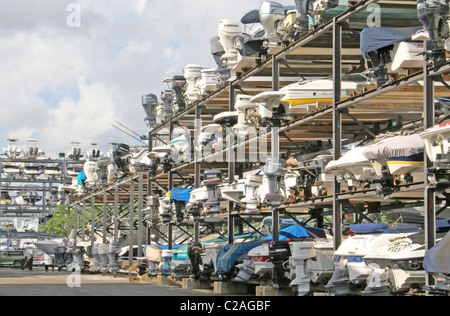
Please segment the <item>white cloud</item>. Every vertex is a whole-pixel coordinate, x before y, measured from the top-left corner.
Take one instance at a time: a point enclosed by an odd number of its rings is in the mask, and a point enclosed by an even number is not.
[[[200,0],[171,0],[167,1],[145,0],[124,1],[120,0],[28,0],[10,1],[0,0],[0,111],[0,124],[2,132],[0,136],[0,147],[5,147],[7,137],[16,137],[23,141],[35,135],[46,153],[70,150],[70,141],[78,140],[86,150],[93,141],[100,142],[104,148],[112,141],[123,141],[124,136],[110,125],[116,120],[142,134],[147,132],[143,119],[144,115],[141,105],[141,95],[149,93],[159,94],[166,86],[161,80],[181,73],[186,64],[195,63],[208,67],[214,64],[209,49],[209,39],[217,34],[218,22],[224,18],[238,19],[248,10],[259,7],[262,0],[234,0],[222,1]],[[72,2],[79,3],[81,7],[81,28],[70,28],[66,25],[67,5]],[[294,5],[294,0],[283,0],[284,5]]]

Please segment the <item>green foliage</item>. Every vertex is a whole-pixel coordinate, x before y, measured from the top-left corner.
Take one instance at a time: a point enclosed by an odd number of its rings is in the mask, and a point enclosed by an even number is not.
[[[58,206],[56,211],[52,215],[54,216],[45,223],[40,225],[40,232],[44,232],[50,235],[55,235],[59,237],[67,237],[67,216],[68,212],[66,206]],[[71,226],[73,226],[73,217],[71,220]]]

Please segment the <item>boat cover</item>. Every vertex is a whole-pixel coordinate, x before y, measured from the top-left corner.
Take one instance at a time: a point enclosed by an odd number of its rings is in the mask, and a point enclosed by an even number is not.
[[[254,248],[259,246],[263,244],[263,243],[268,241],[266,239],[262,240],[244,243],[231,244],[227,244],[218,254],[216,260],[216,270],[218,271],[229,272],[232,268],[239,257],[247,253]]]
[[[403,41],[411,39],[412,35],[424,28],[421,26],[417,27],[397,28],[374,27],[367,28],[362,31],[360,35],[360,48],[364,57],[366,57],[369,52]]]
[[[256,247],[264,243],[270,242],[273,238],[273,234],[271,234],[259,240],[245,243],[233,244],[228,244],[218,253],[216,263],[217,261],[217,271],[229,272],[234,265],[237,259],[244,254]],[[305,228],[299,225],[293,225],[282,229],[279,233],[279,240],[297,239],[304,237],[312,237]],[[311,232],[320,237],[325,237],[325,232],[323,229],[311,227],[307,227]]]
[[[83,169],[77,176],[77,184],[79,185],[83,185],[84,181],[88,180],[87,179],[86,175]]]
[[[185,188],[176,187],[171,190],[170,199],[172,200],[183,201],[188,202],[190,198],[190,194],[193,189],[189,189]]]
[[[389,227],[388,223],[369,223],[367,224],[358,224],[350,225],[350,231],[356,234],[391,234],[400,233],[419,232],[424,231],[420,229],[413,225],[398,225],[394,228]]]
[[[397,157],[408,157],[420,154],[424,152],[424,142],[419,134],[415,134],[407,136],[398,136],[390,138],[383,140],[376,144],[368,147],[363,151],[363,155],[369,160],[387,159]]]
[[[369,161],[363,154],[363,153],[366,148],[367,147],[355,147],[342,156],[339,160],[335,161],[331,161],[325,168],[326,171],[337,168],[341,167],[340,166],[352,164],[365,162],[369,163]]]
[[[437,245],[426,252],[423,265],[426,272],[429,273],[445,273],[450,274],[450,233],[447,234],[441,241],[437,243]]]

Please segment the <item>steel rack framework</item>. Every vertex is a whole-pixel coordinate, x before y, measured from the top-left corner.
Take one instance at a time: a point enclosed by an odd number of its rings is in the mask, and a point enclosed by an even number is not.
[[[299,114],[290,122],[281,125],[277,134],[269,129],[266,137],[274,146],[262,154],[271,155],[309,157],[319,153],[332,154],[334,159],[342,157],[342,146],[370,139],[381,133],[406,129],[425,129],[434,125],[436,118],[434,98],[440,96],[449,96],[450,92],[447,88],[435,85],[438,77],[450,78],[450,62],[436,70],[424,68],[415,70],[393,79],[386,86],[360,85],[351,98],[344,100],[340,94],[343,75],[363,65],[364,59],[359,48],[359,35],[352,26],[364,25],[364,13],[369,5],[377,3],[382,7],[405,8],[415,8],[417,1],[391,1],[363,0],[357,1],[345,12],[327,21],[287,47],[281,48],[255,68],[246,71],[220,89],[201,100],[188,106],[186,110],[173,116],[171,120],[154,127],[149,136],[150,140],[167,128],[171,136],[175,126],[189,126],[195,122],[197,128],[211,123],[214,115],[234,109],[236,93],[255,95],[268,90],[276,91],[305,77],[332,77],[334,84],[334,95],[333,102],[319,106],[309,113]],[[409,204],[423,205],[425,209],[426,249],[430,248],[436,244],[436,195],[425,179],[425,183],[413,183],[402,186],[388,199],[381,197],[372,189],[349,192],[342,192],[340,185],[336,180],[333,190],[322,196],[285,204],[277,209],[263,209],[250,214],[238,210],[230,205],[227,212],[211,217],[228,221],[228,241],[232,243],[235,230],[235,222],[239,220],[253,227],[251,221],[260,221],[263,216],[272,215],[276,223],[280,213],[289,216],[313,219],[322,226],[324,215],[331,215],[335,249],[341,244],[344,214],[355,214],[360,218],[367,218],[367,204],[387,209]],[[152,192],[152,186],[169,192],[174,186],[189,183],[196,187],[200,186],[202,172],[209,169],[221,170],[229,181],[233,181],[234,177],[255,166],[253,161],[238,162],[231,159],[240,150],[248,154],[249,146],[256,139],[251,138],[239,143],[233,143],[221,150],[206,156],[198,155],[190,161],[173,166],[169,173],[165,173],[139,180],[148,190],[138,189],[138,197]],[[100,191],[110,200],[111,190],[126,188],[127,179]],[[199,221],[184,220],[184,225],[194,225],[194,241],[199,239]],[[375,98],[397,98],[403,96],[414,97],[408,102],[380,101]],[[421,25],[419,21],[404,21],[398,19],[395,26]],[[174,221],[169,226],[167,239],[170,247],[172,242],[172,225],[180,225]],[[100,193],[93,193],[75,201],[74,206]],[[431,163],[425,161],[425,175]],[[278,227],[274,224],[274,235],[278,235]],[[115,199],[113,208],[116,213],[118,203]],[[137,212],[142,213],[143,207],[139,206]],[[216,157],[230,158],[220,161]],[[138,222],[138,230],[143,228]]]

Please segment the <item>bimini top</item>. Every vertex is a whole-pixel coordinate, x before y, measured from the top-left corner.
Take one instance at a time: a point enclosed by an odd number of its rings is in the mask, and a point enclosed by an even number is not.
[[[395,28],[375,27],[367,28],[362,31],[360,35],[360,48],[362,53],[365,58],[369,52],[403,41],[411,39],[412,35],[424,28],[421,26],[417,27]]]

